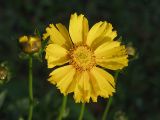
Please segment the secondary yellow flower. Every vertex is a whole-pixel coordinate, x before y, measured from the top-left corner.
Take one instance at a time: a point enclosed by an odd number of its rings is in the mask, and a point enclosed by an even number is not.
[[[115,91],[115,84],[113,76],[101,68],[105,68],[113,70],[123,69],[122,68],[128,65],[127,53],[124,45],[121,45],[121,43],[113,40],[117,35],[116,31],[111,30],[113,29],[111,24],[107,22],[103,22],[101,21],[97,23],[89,30],[88,20],[82,14],[78,16],[75,12],[75,14],[71,15],[69,27],[69,33],[65,26],[60,23],[55,25],[51,24],[46,28],[46,32],[43,36],[43,39],[47,39],[49,36],[50,44],[46,48],[46,57],[48,65],[48,68],[52,68],[56,66],[60,66],[51,72],[49,80],[52,84],[56,84],[57,88],[65,95],[69,93],[74,93],[74,98],[76,102],[89,102],[91,98],[93,102],[97,102],[97,97],[100,96],[106,98],[113,95]]]
[[[41,39],[37,36],[22,36],[19,38],[19,42],[22,48],[23,52],[28,53],[34,53],[39,51],[41,47]]]

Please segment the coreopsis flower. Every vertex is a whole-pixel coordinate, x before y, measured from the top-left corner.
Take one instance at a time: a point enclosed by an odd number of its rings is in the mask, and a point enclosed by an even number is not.
[[[29,54],[37,52],[41,49],[41,39],[37,36],[22,36],[19,38],[19,42],[22,48],[23,52]]]
[[[112,70],[116,70],[121,69],[128,65],[128,61],[127,57],[128,57],[125,46],[118,41],[114,41],[114,39],[117,35],[117,31],[113,31],[113,28],[111,24],[105,21],[103,22],[101,21],[97,23],[89,30],[88,20],[82,14],[78,16],[75,12],[75,14],[71,15],[69,27],[69,33],[65,26],[60,23],[55,25],[51,24],[46,28],[46,32],[43,36],[43,39],[47,39],[49,36],[49,43],[46,49],[46,54],[45,58],[46,58],[48,64],[48,68],[52,68],[56,67],[50,74],[49,82],[56,85],[60,92],[66,95],[70,93],[74,93],[75,102],[89,102],[91,98],[93,102],[97,102],[97,97],[100,96],[106,98],[113,95],[115,91],[115,84],[114,77],[103,69],[104,68]]]

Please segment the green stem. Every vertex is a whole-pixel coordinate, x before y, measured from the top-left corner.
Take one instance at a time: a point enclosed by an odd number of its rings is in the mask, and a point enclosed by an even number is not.
[[[85,103],[82,103],[80,114],[78,120],[82,120],[83,118],[83,116],[85,108]]]
[[[107,104],[104,112],[102,118],[102,120],[106,120],[109,109],[111,105],[112,101],[112,99],[114,98],[110,97]]]
[[[32,56],[30,56],[29,59],[29,107],[28,120],[32,120],[33,110],[33,87],[32,80],[33,82],[32,69]]]
[[[104,114],[103,112],[102,120],[106,120],[109,110],[113,100],[113,97],[110,97],[108,100],[108,102],[105,109]],[[114,77],[115,81],[116,82],[120,71],[118,69],[115,73]]]
[[[117,70],[114,75],[115,82],[117,82],[117,80],[120,70]]]
[[[61,108],[60,113],[58,117],[58,120],[62,120],[64,112],[65,112],[67,100],[67,96],[64,96],[63,99]]]

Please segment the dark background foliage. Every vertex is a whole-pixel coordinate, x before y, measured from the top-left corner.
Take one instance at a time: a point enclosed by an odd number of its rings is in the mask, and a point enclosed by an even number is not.
[[[0,107],[0,120],[22,120],[27,118],[28,100],[27,98],[28,94],[27,79],[28,71],[27,60],[23,60],[19,59],[20,48],[17,41],[19,36],[26,34],[28,35],[33,34],[35,28],[39,29],[42,34],[49,23],[54,23],[61,22],[68,26],[70,15],[75,12],[85,14],[89,20],[90,26],[101,20],[106,20],[112,23],[114,27],[118,32],[119,36],[122,36],[125,43],[132,42],[139,54],[139,59],[129,63],[129,65],[122,74],[121,73],[118,79],[117,89],[112,106],[109,113],[109,120],[160,120],[160,99],[159,95],[160,89],[160,54],[159,56],[160,48],[160,8],[160,0],[0,0],[0,61],[8,61],[13,72],[11,81],[0,88],[1,97],[5,95],[3,103]],[[60,105],[61,104],[62,96],[56,88],[48,83],[47,79],[49,71],[47,70],[46,61],[38,62],[34,59],[34,94],[36,97],[37,104],[34,113],[34,120],[53,120],[57,116]],[[99,120],[104,110],[104,105],[106,104],[107,100],[99,98],[97,103],[86,104],[88,109],[85,112],[85,120]],[[77,119],[79,112],[80,104],[75,104],[71,94],[67,106],[68,112],[69,113],[66,119],[71,120]]]

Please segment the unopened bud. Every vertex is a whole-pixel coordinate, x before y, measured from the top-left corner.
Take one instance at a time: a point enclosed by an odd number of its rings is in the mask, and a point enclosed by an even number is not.
[[[125,113],[121,111],[117,111],[114,116],[114,120],[128,120],[128,118]]]
[[[5,80],[7,78],[8,72],[6,68],[5,67],[1,67],[0,65],[0,80]]]
[[[5,62],[0,63],[0,85],[3,84],[4,84],[10,81],[11,77],[11,73],[9,65],[7,61],[3,61]]]
[[[41,39],[37,36],[23,36],[19,38],[19,42],[22,48],[23,52],[28,53],[29,54],[38,52],[41,48]]]
[[[131,43],[129,44],[128,44],[126,48],[127,50],[128,55],[133,56],[135,56],[136,52],[135,48],[133,47]]]

